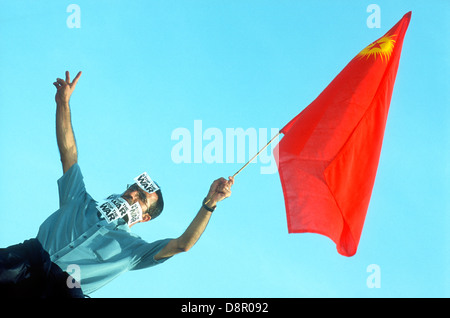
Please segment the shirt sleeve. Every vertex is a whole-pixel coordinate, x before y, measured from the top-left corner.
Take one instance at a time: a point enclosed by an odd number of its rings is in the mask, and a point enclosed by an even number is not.
[[[86,194],[85,184],[84,183],[82,174],[78,163],[72,164],[72,166],[58,181],[59,199],[60,207],[64,205],[70,201],[78,198]]]
[[[160,240],[150,243],[148,243],[142,240],[143,244],[139,248],[135,250],[136,254],[131,265],[130,270],[137,270],[146,268],[160,264],[172,257],[169,257],[157,260],[153,257],[173,239],[167,238],[169,239],[164,239]]]

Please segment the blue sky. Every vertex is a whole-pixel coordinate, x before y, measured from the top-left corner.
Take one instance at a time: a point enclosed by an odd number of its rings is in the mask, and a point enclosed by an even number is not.
[[[57,180],[62,174],[55,134],[54,80],[68,70],[74,75],[81,69],[83,73],[71,101],[72,117],[79,153],[79,160],[88,192],[97,199],[122,191],[140,172],[147,171],[161,186],[165,199],[165,211],[158,219],[132,228],[147,241],[179,236],[196,214],[213,179],[230,176],[242,166],[237,157],[243,150],[248,160],[250,149],[226,148],[226,129],[241,128],[255,132],[258,142],[267,140],[270,129],[282,127],[312,101],[361,49],[384,34],[409,10],[413,13],[406,36],[391,105],[377,177],[357,254],[350,258],[339,255],[333,242],[318,234],[288,234],[282,190],[277,173],[261,173],[261,167],[269,165],[258,160],[237,176],[232,196],[219,205],[201,239],[192,250],[151,269],[126,273],[95,293],[93,297],[450,297],[449,181],[450,176],[449,71],[450,1],[276,1],[272,0],[214,1],[0,1],[0,198],[2,205],[0,216],[0,246],[5,247],[35,236],[39,226],[58,207]],[[173,138],[174,132],[189,131],[191,139],[191,162],[175,162],[172,149],[181,141]],[[205,150],[212,141],[205,138],[206,131],[222,133],[222,163],[205,161]],[[366,21],[370,14],[366,9],[373,2],[381,8],[381,28],[368,28]],[[65,11],[72,2],[80,7],[80,28],[69,28],[66,22],[71,13]],[[369,288],[367,267],[372,264],[379,265],[381,288]],[[194,163],[194,140],[200,141],[201,163]],[[199,136],[194,127],[200,120],[202,125]]]

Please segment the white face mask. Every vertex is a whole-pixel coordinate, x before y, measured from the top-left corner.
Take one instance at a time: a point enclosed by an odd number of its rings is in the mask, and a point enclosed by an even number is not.
[[[130,226],[143,220],[143,215],[142,209],[139,203],[137,202],[130,206],[127,201],[123,199],[120,195],[115,194],[110,196],[101,204],[96,206],[97,208],[105,220],[110,223],[117,219],[123,218],[124,216],[128,216],[128,220],[127,224]]]
[[[115,194],[108,197],[104,203],[97,205],[97,208],[105,220],[109,223],[113,222],[114,220],[122,218],[126,215],[128,216],[128,220],[127,224],[130,226],[143,220],[143,214],[142,209],[139,203],[137,202],[130,206],[127,201],[119,195]],[[146,172],[145,172],[140,175],[134,179],[137,185],[143,190],[148,193],[151,193],[159,190],[159,186],[150,178]]]

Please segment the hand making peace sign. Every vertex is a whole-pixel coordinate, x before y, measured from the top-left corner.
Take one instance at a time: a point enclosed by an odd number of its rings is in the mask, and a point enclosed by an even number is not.
[[[66,78],[65,80],[64,80],[60,78],[57,78],[56,82],[53,83],[57,89],[57,92],[55,96],[55,101],[58,103],[68,103],[71,95],[74,90],[77,83],[80,77],[82,72],[80,71],[76,76],[73,81],[72,83],[70,80],[70,75],[68,71],[65,72]]]

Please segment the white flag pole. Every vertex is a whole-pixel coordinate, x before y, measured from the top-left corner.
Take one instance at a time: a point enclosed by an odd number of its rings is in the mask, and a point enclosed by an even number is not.
[[[233,179],[236,176],[249,164],[263,151],[281,134],[281,131],[280,131],[260,150],[240,169],[233,175]]]

